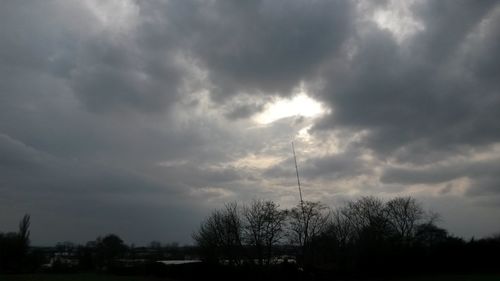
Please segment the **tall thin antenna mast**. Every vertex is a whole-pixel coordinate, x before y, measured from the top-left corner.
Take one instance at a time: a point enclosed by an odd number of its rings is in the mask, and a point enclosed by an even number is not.
[[[297,163],[295,151],[294,146],[293,140],[292,142],[292,149],[294,157],[294,160],[296,171],[297,180],[299,192],[300,197],[300,201],[301,207],[303,204],[303,200],[301,190],[300,180],[299,176]]]

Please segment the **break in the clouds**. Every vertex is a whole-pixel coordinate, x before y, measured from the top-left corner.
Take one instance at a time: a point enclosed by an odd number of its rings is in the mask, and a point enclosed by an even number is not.
[[[387,198],[398,195],[412,195],[423,201],[424,205],[442,214],[442,224],[458,236],[484,236],[500,231],[500,148],[500,5],[495,1],[255,1],[71,1],[51,0],[47,1],[1,1],[0,7],[0,231],[12,230],[23,213],[32,213],[34,243],[45,244],[69,239],[82,243],[104,233],[116,232],[129,242],[144,243],[152,240],[190,242],[190,235],[208,211],[228,201],[247,201],[257,198],[273,199],[286,208],[299,202],[290,143],[295,141],[305,200],[320,200],[332,205],[366,194]]]

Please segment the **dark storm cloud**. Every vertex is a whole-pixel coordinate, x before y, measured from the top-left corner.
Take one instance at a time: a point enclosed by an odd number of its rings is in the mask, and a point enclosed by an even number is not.
[[[38,166],[40,161],[41,155],[35,150],[18,141],[15,140],[8,136],[9,135],[0,134],[0,165],[5,169],[14,169],[29,170],[30,168]]]
[[[202,215],[188,205],[180,192],[183,187],[161,181],[146,174],[136,171],[119,168],[117,164],[111,166],[95,161],[80,161],[57,158],[35,149],[6,135],[0,135],[0,195],[2,231],[9,229],[5,222],[30,212],[34,221],[32,231],[35,243],[51,243],[57,241],[69,240],[84,242],[104,233],[111,232],[119,233],[128,240],[143,243],[149,239],[164,239],[160,235],[167,233],[168,239],[186,242],[185,235],[189,227],[185,227],[186,232],[169,231],[169,224],[184,225],[198,223],[192,218]],[[166,216],[167,212],[182,214],[178,216]],[[161,219],[165,224],[158,225],[153,222]],[[135,231],[136,227],[141,228],[143,233]]]
[[[106,33],[96,38],[92,38],[83,46],[84,50],[77,54],[78,63],[70,72],[71,85],[80,99],[91,111],[106,112],[111,110],[134,109],[145,111],[158,111],[164,109],[176,100],[181,81],[182,70],[176,61],[174,55],[169,53],[169,48],[162,51],[155,51],[138,43],[136,38],[119,38],[116,43],[112,38],[106,38]]]
[[[348,150],[341,153],[318,157],[310,158],[304,161],[300,162],[300,176],[307,180],[316,180],[320,179],[325,180],[332,180],[347,179],[364,174],[369,174],[370,170],[366,163],[360,158],[360,151]],[[264,171],[266,176],[272,178],[283,178],[292,177],[295,175],[293,158],[288,158]]]
[[[409,150],[415,150],[414,156],[421,150],[431,153],[442,150],[453,150],[453,146],[490,144],[499,140],[499,124],[493,120],[500,118],[497,108],[500,104],[498,89],[484,87],[491,84],[490,78],[472,70],[461,61],[470,56],[480,56],[490,55],[493,61],[498,60],[497,55],[486,49],[467,49],[468,44],[482,45],[483,40],[488,46],[498,35],[495,23],[500,15],[496,11],[496,2],[482,2],[480,6],[470,2],[421,2],[415,14],[423,23],[426,29],[399,45],[389,31],[379,29],[374,26],[368,26],[368,32],[353,38],[354,55],[349,59],[332,66],[331,72],[326,75],[327,85],[320,96],[333,107],[333,113],[319,124],[316,128],[329,128],[335,126],[344,126],[369,130],[370,134],[365,144],[384,156],[395,156]],[[474,37],[481,27],[482,37]],[[432,15],[439,12],[439,16]],[[476,54],[483,51],[487,53]]]
[[[2,63],[2,68],[8,65],[10,66],[25,67],[41,69],[46,65],[48,57],[56,51],[58,37],[54,29],[57,29],[59,15],[55,17],[51,12],[52,8],[55,12],[60,11],[53,2],[42,3],[38,2],[31,3],[27,2],[22,3],[15,1],[2,1],[0,13],[0,23],[1,21],[0,35],[2,39],[0,50],[0,60]]]
[[[488,0],[475,3],[467,1],[429,1],[415,4],[413,8],[413,14],[425,24],[425,31],[415,36],[410,43],[415,51],[421,53],[422,58],[427,58],[429,62],[439,64],[453,56],[457,50],[463,43],[468,35],[470,35],[495,7],[498,3],[493,0]],[[499,36],[491,32],[494,30],[487,30],[489,36]]]
[[[343,153],[339,155],[328,156],[309,160],[303,165],[302,174],[307,178],[312,178],[321,177],[333,179],[346,178],[357,176],[363,174],[368,174],[369,170],[364,161],[360,159],[358,154],[347,152],[349,153]]]
[[[51,70],[54,74],[68,80],[77,98],[91,111],[100,112],[135,110],[146,112],[162,111],[179,99],[183,88],[190,78],[182,59],[186,59],[207,71],[212,97],[220,99],[244,92],[289,95],[291,90],[302,81],[311,77],[321,64],[341,47],[351,27],[353,7],[346,1],[315,1],[307,4],[301,1],[258,1],[238,4],[225,1],[203,2],[190,1],[138,3],[138,19],[132,19],[129,27],[100,26],[98,19],[82,4],[80,15],[74,16],[76,8],[54,1],[47,5],[34,8],[29,5],[18,5],[8,2],[4,9],[10,16],[4,18],[6,25],[3,46],[6,61],[16,65],[34,65]],[[13,15],[28,15],[28,19]],[[87,29],[81,27],[82,23],[88,24]],[[32,38],[26,34],[32,34],[38,37]]]
[[[287,186],[293,186],[294,171],[290,156],[290,143],[301,130],[317,121],[311,118],[289,117],[264,125],[253,122],[250,117],[265,110],[276,95],[291,96],[302,85],[308,94],[318,99],[332,113],[315,124],[310,142],[299,143],[299,149],[309,150],[299,162],[304,181],[318,182],[317,192],[327,194],[331,182],[348,181],[359,176],[369,177],[381,192],[391,192],[387,185],[437,184],[467,176],[477,187],[470,187],[461,201],[464,206],[484,195],[496,193],[499,181],[497,161],[449,160],[451,156],[472,156],[477,152],[486,153],[500,140],[499,45],[500,7],[495,1],[418,1],[409,9],[424,28],[400,41],[392,31],[382,28],[368,18],[376,9],[392,9],[395,1],[373,3],[361,1],[92,1],[52,1],[41,2],[1,1],[0,10],[0,223],[27,212],[33,213],[35,238],[48,243],[69,239],[85,241],[105,232],[118,232],[130,241],[145,242],[149,239],[189,241],[190,234],[208,209],[228,198],[246,200],[259,194],[271,198],[292,200]],[[270,159],[289,159],[270,167],[237,166],[248,156]],[[330,150],[319,151],[330,142],[341,144],[334,154]],[[393,168],[392,162],[412,163],[411,168]],[[432,165],[447,160],[446,165]],[[43,225],[54,226],[52,231]]]
[[[425,167],[403,168],[389,168],[384,171],[381,177],[381,181],[385,183],[410,184],[432,184],[443,183],[462,178],[466,178],[471,181],[471,185],[468,189],[466,194],[473,196],[488,194],[495,194],[500,195],[500,179],[499,175],[500,171],[500,158],[478,161],[457,160],[447,164],[435,164]]]
[[[225,115],[228,119],[243,119],[248,118],[257,113],[263,110],[264,106],[264,104],[260,103],[255,103],[251,104],[243,104],[231,105],[231,109],[228,110]]]
[[[16,3],[12,1],[7,1],[2,4],[2,26],[1,30],[2,40],[0,51],[3,67],[9,66],[8,72],[22,67],[26,71],[42,71],[67,80],[77,97],[89,110],[103,113],[117,110],[162,111],[176,100],[181,82],[183,71],[174,54],[175,49],[167,44],[163,44],[164,49],[155,48],[140,39],[133,26],[128,29],[122,26],[106,26],[107,23],[99,23],[98,17],[92,14],[85,2],[79,4],[50,1],[43,3]],[[172,41],[167,38],[162,38],[167,42]],[[140,29],[142,23],[138,23]]]
[[[195,188],[204,187],[214,185],[218,186],[236,182],[238,180],[242,179],[242,173],[233,168],[220,168],[210,167],[202,168],[193,163],[191,164],[184,164],[169,166],[162,168],[163,172],[167,178],[175,179],[176,178],[181,179],[181,182],[177,184]]]
[[[61,159],[40,151],[6,135],[0,135],[0,165],[4,172],[0,180],[4,187],[16,187],[12,190],[21,193],[34,193],[39,194],[56,193],[62,195],[86,193],[89,189],[93,191],[94,195],[105,193],[122,192],[144,192],[159,191],[159,185],[142,174],[116,167],[107,166],[98,162]]]
[[[352,8],[349,2],[343,1],[257,1],[244,2],[218,1],[208,2],[180,1],[167,4],[164,10],[171,23],[182,31],[182,36],[189,46],[189,53],[200,61],[201,65],[209,70],[209,78],[213,86],[213,96],[219,99],[242,92],[251,93],[260,92],[286,94],[303,79],[310,77],[317,68],[342,45],[350,28]]]

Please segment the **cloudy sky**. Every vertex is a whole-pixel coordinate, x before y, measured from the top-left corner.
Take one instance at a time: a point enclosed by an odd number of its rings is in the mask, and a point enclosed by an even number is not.
[[[230,201],[246,202],[260,198],[276,200],[283,208],[297,204],[298,198],[291,143],[295,143],[305,200],[319,200],[333,207],[367,194],[387,198],[410,194],[441,215],[440,225],[457,235],[482,237],[500,231],[500,4],[496,1],[324,1],[320,0],[204,1],[61,0],[29,1],[6,0],[0,1],[0,231],[13,231],[24,212],[32,215],[32,243],[47,244],[68,240],[83,243],[105,233],[117,233],[128,243],[144,244],[152,240],[191,243],[191,234],[210,210]]]

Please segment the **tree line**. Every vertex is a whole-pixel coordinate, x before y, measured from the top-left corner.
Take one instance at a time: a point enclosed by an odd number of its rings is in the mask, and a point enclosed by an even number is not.
[[[204,261],[214,264],[226,264],[234,266],[253,264],[260,266],[269,266],[283,262],[283,256],[293,256],[299,267],[306,271],[352,275],[353,274],[393,274],[423,272],[464,271],[495,271],[500,258],[497,254],[500,249],[500,236],[476,240],[467,241],[449,234],[446,230],[437,225],[438,215],[423,208],[420,202],[411,197],[397,197],[386,201],[370,196],[347,202],[341,206],[331,208],[319,202],[305,201],[290,209],[282,209],[274,201],[256,200],[247,205],[228,203],[223,208],[215,210],[202,222],[199,228],[193,235]]]
[[[133,245],[127,245],[117,234],[109,234],[101,236],[82,245],[76,244],[68,241],[58,243],[54,246],[42,247],[32,246],[30,242],[30,216],[26,215],[20,220],[18,232],[0,233],[0,273],[28,273],[35,272],[58,273],[72,273],[82,271],[95,271],[125,274],[142,274],[153,273],[157,269],[152,265],[159,260],[178,259],[182,260],[187,256],[195,255],[195,250],[190,246],[181,246],[176,243],[163,244],[154,240],[147,246],[137,247]]]
[[[221,280],[238,278],[248,280],[269,276],[276,280],[320,280],[329,279],[333,276],[355,277],[363,274],[368,276],[441,272],[492,272],[499,273],[500,255],[500,235],[487,238],[466,240],[452,235],[438,225],[438,215],[423,208],[420,202],[411,197],[398,197],[385,201],[375,197],[363,197],[332,208],[320,202],[304,201],[289,209],[283,209],[275,202],[268,200],[255,200],[249,204],[228,203],[208,215],[193,234],[195,246],[183,246],[153,242],[149,246],[139,247],[128,245],[116,234],[101,236],[83,245],[76,245],[69,242],[59,243],[54,247],[34,247],[30,245],[30,216],[26,215],[20,220],[18,232],[0,233],[0,273],[30,272],[44,270],[44,265],[51,262],[50,272],[69,272],[94,270],[126,274],[156,274],[188,280],[206,276],[213,276]],[[204,263],[165,268],[155,261],[170,259],[202,259]],[[57,253],[64,255],[57,259]]]

